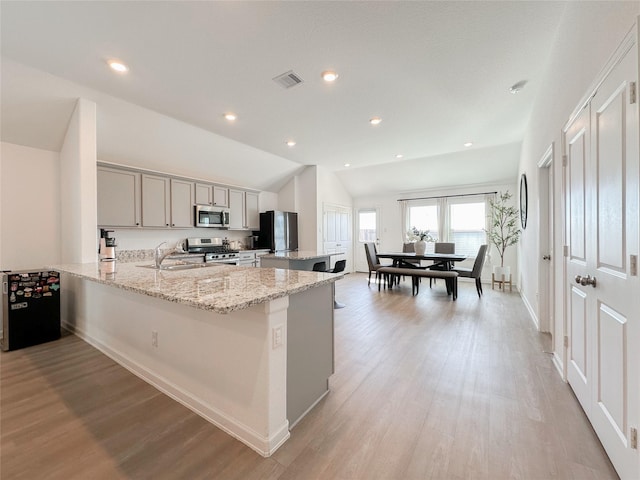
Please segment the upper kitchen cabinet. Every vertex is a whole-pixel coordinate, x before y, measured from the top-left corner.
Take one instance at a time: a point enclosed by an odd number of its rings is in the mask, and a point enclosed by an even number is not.
[[[137,172],[98,166],[97,171],[97,211],[98,225],[104,227],[139,227],[141,223],[141,206],[140,202],[141,174]]]
[[[223,207],[229,207],[229,188],[221,186],[201,183],[195,183],[195,203],[203,205],[213,205]]]
[[[259,221],[259,214],[258,193],[242,191],[241,190],[229,189],[230,224],[228,229],[235,230],[259,230],[260,226]]]
[[[189,228],[194,226],[194,183],[188,181],[176,179],[171,179],[170,185],[171,187],[171,226],[178,228]]]
[[[170,178],[154,175],[142,174],[142,225],[145,227],[170,227]]]

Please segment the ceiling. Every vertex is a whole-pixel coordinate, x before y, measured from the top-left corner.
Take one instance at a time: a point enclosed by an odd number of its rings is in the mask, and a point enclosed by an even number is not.
[[[335,172],[353,196],[384,190],[405,191],[458,184],[487,183],[516,179],[520,144],[564,9],[565,2],[511,1],[361,2],[357,1],[215,2],[173,1],[1,2],[2,80],[2,140],[59,151],[72,106],[61,93],[44,108],[37,104],[55,89],[80,88],[98,104],[98,158],[144,164],[143,156],[156,157],[165,171],[175,171],[170,162],[178,162],[180,172],[195,175],[209,167],[213,157],[225,162],[224,178],[256,188],[267,189],[305,165],[321,165]],[[122,115],[131,103],[184,124],[210,138],[177,159],[165,153],[173,148],[158,140],[154,154],[144,153],[139,145],[154,143],[151,127],[128,124],[135,115]],[[304,79],[301,84],[285,90],[272,78],[291,70]],[[105,64],[111,58],[121,59],[131,70],[125,74],[115,74]],[[331,68],[340,75],[334,84],[324,83],[320,73]],[[526,79],[526,88],[514,95],[509,93],[509,86]],[[239,116],[232,124],[222,117],[230,110]],[[368,121],[376,115],[383,121],[375,127]],[[290,138],[297,142],[293,148],[285,144]],[[406,172],[428,172],[420,177]]]

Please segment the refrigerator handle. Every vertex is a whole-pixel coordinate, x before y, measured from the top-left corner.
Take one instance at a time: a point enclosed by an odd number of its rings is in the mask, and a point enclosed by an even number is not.
[[[4,281],[2,287],[3,295],[7,295],[8,293],[8,282],[6,281]]]

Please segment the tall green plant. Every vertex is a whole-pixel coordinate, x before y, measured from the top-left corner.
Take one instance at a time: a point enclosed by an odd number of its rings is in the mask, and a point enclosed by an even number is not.
[[[490,230],[486,230],[490,241],[498,250],[501,260],[501,267],[504,267],[504,258],[505,250],[510,246],[517,244],[521,233],[519,226],[519,210],[510,204],[511,194],[508,190],[498,194],[495,200],[490,200]]]

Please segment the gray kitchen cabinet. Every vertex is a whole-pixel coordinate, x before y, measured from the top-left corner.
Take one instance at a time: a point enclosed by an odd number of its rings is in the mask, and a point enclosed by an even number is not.
[[[259,215],[259,194],[254,192],[245,192],[245,228],[252,230],[260,230]]]
[[[215,185],[213,187],[213,205],[223,207],[229,207],[229,188]]]
[[[244,216],[245,202],[244,191],[232,189],[229,189],[229,200],[230,218],[229,229],[234,230],[232,229],[240,230],[244,229]]]
[[[195,183],[195,203],[201,205],[213,205],[213,186],[209,184]]]
[[[259,214],[258,193],[233,189],[229,189],[230,224],[228,229],[245,230],[259,230]]]
[[[194,226],[194,195],[195,185],[193,182],[176,179],[171,179],[170,183],[171,191],[171,226],[178,228],[189,228]]]
[[[223,207],[229,207],[229,188],[217,185],[199,183],[195,183],[195,203],[203,205],[213,205]]]
[[[152,175],[142,174],[142,227],[170,227],[170,179],[167,177]]]
[[[139,227],[141,223],[141,206],[140,201],[141,173],[105,167],[97,167],[97,215],[98,225],[102,227]]]

